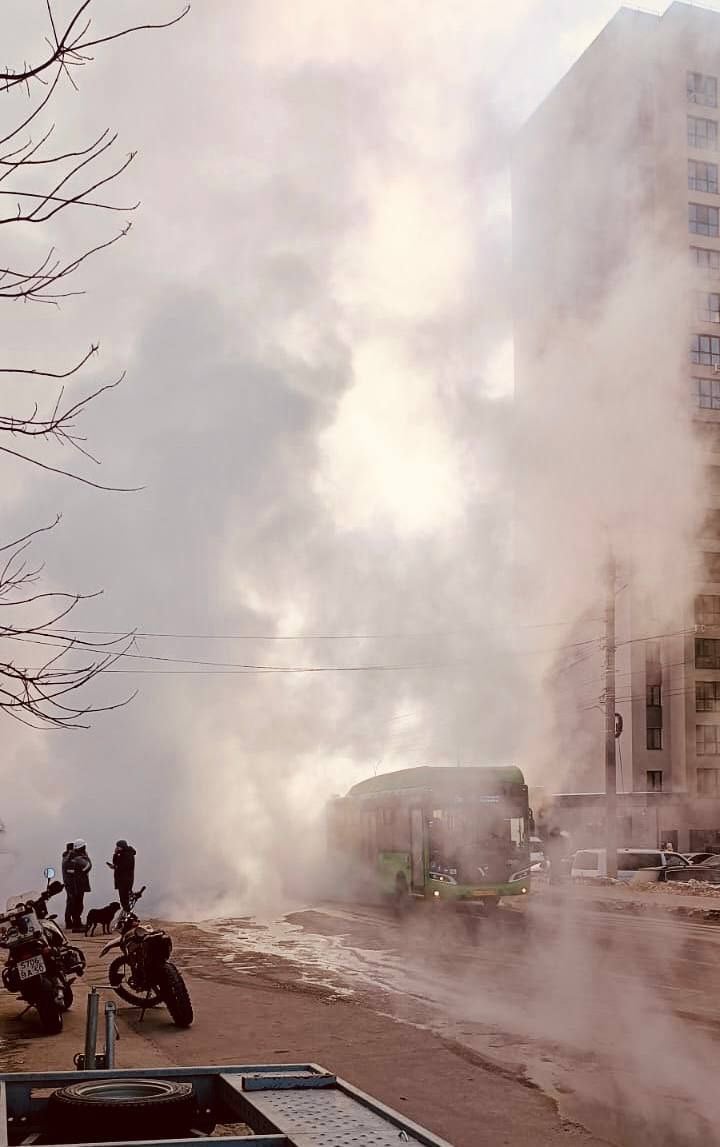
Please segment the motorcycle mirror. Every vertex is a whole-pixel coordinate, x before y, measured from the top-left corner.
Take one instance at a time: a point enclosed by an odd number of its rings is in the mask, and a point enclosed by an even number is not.
[[[44,869],[43,874],[48,882],[54,879],[56,872],[54,867],[49,866]]]

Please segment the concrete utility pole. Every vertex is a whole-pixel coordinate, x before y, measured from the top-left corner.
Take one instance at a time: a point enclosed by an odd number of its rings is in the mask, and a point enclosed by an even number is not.
[[[605,741],[606,843],[607,877],[617,877],[616,799],[616,727],[615,722],[616,700],[615,673],[615,600],[616,568],[614,556],[611,551],[608,561],[605,636]]]

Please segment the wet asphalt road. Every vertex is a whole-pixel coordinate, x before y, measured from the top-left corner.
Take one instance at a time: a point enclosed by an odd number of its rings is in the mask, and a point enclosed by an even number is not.
[[[578,904],[539,896],[523,913],[503,912],[470,935],[461,920],[425,904],[400,921],[379,907],[330,904],[298,910],[280,918],[227,921],[213,925],[228,943],[223,959],[241,970],[286,978],[428,1029],[524,1076],[557,1101],[564,1116],[608,1140],[634,1147],[720,1143],[720,1096],[715,1067],[720,1031],[720,926],[583,909]]]

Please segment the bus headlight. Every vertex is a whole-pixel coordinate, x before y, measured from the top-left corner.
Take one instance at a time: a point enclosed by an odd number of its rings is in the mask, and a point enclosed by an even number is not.
[[[527,888],[525,887],[524,886],[521,890],[522,894],[526,894],[527,892]]]
[[[433,893],[434,897],[439,897],[440,895],[439,890],[435,889]]]

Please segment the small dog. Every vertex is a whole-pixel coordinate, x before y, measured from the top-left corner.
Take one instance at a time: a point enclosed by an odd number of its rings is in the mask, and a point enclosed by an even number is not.
[[[112,920],[121,907],[120,903],[113,902],[102,909],[92,909],[88,911],[85,930],[85,935],[94,935],[97,926],[101,924],[102,934],[109,934]]]

